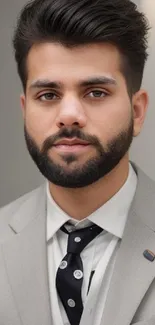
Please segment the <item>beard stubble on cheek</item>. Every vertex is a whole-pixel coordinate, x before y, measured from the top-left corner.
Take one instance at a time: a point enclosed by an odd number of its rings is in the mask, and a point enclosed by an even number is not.
[[[89,185],[95,182],[106,175],[108,173],[117,165],[127,152],[129,149],[133,139],[133,118],[132,118],[129,125],[126,129],[121,132],[106,145],[107,149],[105,150],[100,142],[96,137],[92,136],[86,136],[78,129],[74,129],[72,128],[68,129],[64,128],[60,133],[49,138],[44,141],[42,148],[42,150],[39,149],[36,143],[32,137],[29,133],[25,124],[24,129],[25,138],[27,147],[31,157],[44,177],[50,182],[54,184],[62,187],[71,188],[81,188]],[[49,157],[49,149],[53,146],[54,142],[62,138],[67,138],[71,138],[75,137],[89,142],[93,145],[96,150],[94,156],[90,158],[82,164],[75,154],[70,154],[60,157],[59,162],[53,159],[51,153]],[[75,167],[72,167],[74,163]]]

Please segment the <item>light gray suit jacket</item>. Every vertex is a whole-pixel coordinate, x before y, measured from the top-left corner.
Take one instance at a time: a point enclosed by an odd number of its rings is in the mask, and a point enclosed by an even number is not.
[[[19,198],[19,199],[0,209],[0,325],[52,325],[51,316],[47,265],[46,238],[46,193],[45,184],[37,189]],[[155,325],[155,261],[151,262],[142,256],[145,249],[149,249],[155,253],[155,182],[150,179],[138,166],[132,163],[138,177],[138,183],[135,196],[132,203],[123,237],[118,253],[102,320],[101,325],[127,325],[131,324],[140,325]]]

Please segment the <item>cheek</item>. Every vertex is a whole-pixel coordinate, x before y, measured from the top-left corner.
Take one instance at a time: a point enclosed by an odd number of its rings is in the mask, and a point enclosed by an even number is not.
[[[120,132],[128,128],[131,118],[131,105],[129,102],[122,99],[123,100],[116,100],[115,103],[110,103],[101,110],[100,109],[99,114],[97,113],[92,116],[92,129],[94,130],[94,134],[95,134],[106,143],[108,141],[111,139]]]
[[[49,114],[45,114],[42,109],[42,111],[36,108],[36,110],[34,107],[30,109],[27,107],[25,118],[25,121],[27,129],[30,134],[38,144],[42,144],[42,143],[46,137],[47,139],[47,134],[51,134],[52,132],[52,118],[51,113],[49,118]]]

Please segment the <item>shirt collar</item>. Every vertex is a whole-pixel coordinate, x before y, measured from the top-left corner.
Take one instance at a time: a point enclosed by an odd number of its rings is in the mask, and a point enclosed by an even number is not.
[[[129,172],[127,180],[117,193],[108,201],[102,206],[88,217],[88,219],[96,224],[105,230],[120,238],[122,238],[130,207],[135,194],[137,183],[137,176],[131,164],[129,164]]]
[[[108,201],[84,220],[80,221],[74,219],[67,215],[56,203],[52,197],[49,190],[49,184],[47,181],[47,188],[46,186],[47,192],[47,241],[49,241],[53,236],[60,228],[63,224],[69,221],[73,224],[78,228],[85,227],[92,223],[96,224],[105,230],[120,238],[122,238],[127,218],[128,214],[133,198],[135,194],[137,183],[137,176],[131,164],[129,164],[129,172],[128,177],[126,181],[119,191]]]
[[[49,183],[47,181],[47,188],[46,186],[47,194],[47,241],[49,241],[53,236],[60,228],[63,224],[70,220],[70,218],[56,203],[50,193],[49,187]]]

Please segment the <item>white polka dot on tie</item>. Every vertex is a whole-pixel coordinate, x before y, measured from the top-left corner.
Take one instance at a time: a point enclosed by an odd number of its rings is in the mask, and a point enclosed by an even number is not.
[[[79,243],[81,240],[81,238],[79,237],[75,237],[74,241],[77,243]]]
[[[68,306],[72,308],[76,307],[74,306],[76,305],[74,300],[73,299],[69,299],[67,302]]]
[[[65,269],[66,268],[68,264],[67,261],[63,260],[65,261],[61,261],[59,268],[61,269]]]
[[[73,274],[75,275],[73,276],[77,279],[79,279],[83,278],[83,272],[80,270],[75,270]]]

